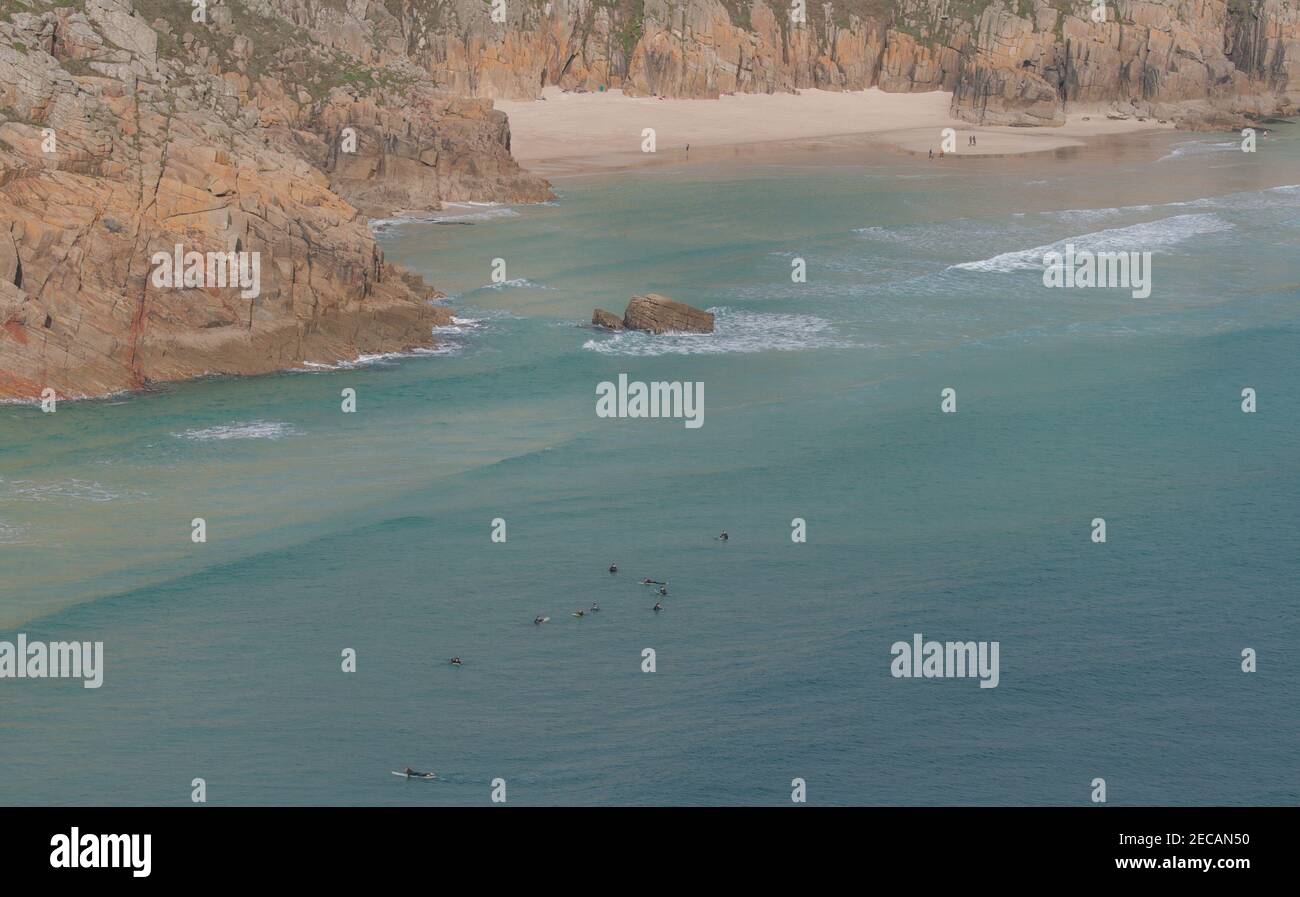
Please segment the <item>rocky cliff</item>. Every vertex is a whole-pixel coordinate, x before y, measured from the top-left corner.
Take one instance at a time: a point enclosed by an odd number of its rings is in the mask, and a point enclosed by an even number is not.
[[[291,3],[92,0],[72,6],[35,0],[0,0],[0,398],[34,398],[48,387],[65,397],[89,396],[208,374],[252,374],[431,344],[433,327],[450,320],[431,287],[383,259],[364,217],[401,208],[436,209],[443,200],[533,201],[550,196],[546,183],[521,173],[509,155],[509,125],[488,100],[459,98],[437,89],[430,77],[350,18],[352,42],[316,39]]]
[[[547,184],[520,171],[510,155],[509,126],[492,97],[532,98],[545,86],[687,97],[817,89],[952,90],[954,115],[973,121],[1010,124],[1059,124],[1069,104],[1107,104],[1192,125],[1291,109],[1300,86],[1300,0],[1108,0],[1100,21],[1087,0],[809,0],[555,0],[0,0],[0,399],[35,397],[48,387],[65,396],[95,395],[206,374],[251,374],[428,344],[448,314],[425,283],[385,261],[365,217],[463,200],[525,202],[550,197]]]
[[[505,22],[493,22],[491,4],[482,0],[387,0],[385,7],[411,58],[457,92],[487,97],[530,98],[548,83],[579,91],[616,87],[631,93],[684,97],[714,97],[727,92],[775,92],[808,88],[954,92],[953,114],[970,121],[1003,124],[1060,124],[1067,103],[1115,103],[1128,110],[1195,123],[1217,115],[1290,109],[1300,91],[1300,0],[1105,0],[1105,16],[1096,16],[1089,0],[790,0],[504,0]]]

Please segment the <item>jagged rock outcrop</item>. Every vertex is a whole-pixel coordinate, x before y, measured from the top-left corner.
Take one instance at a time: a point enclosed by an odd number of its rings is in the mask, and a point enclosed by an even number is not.
[[[593,311],[592,325],[594,326],[613,331],[619,331],[624,329],[623,320],[613,313],[602,309],[598,308]],[[0,247],[0,271],[3,271],[3,247]]]
[[[504,24],[491,21],[490,6],[477,0],[391,0],[371,17],[400,36],[410,57],[458,93],[525,100],[550,83],[575,91],[618,87],[632,94],[711,98],[727,92],[777,92],[809,87],[837,90],[877,86],[886,91],[952,90],[954,116],[990,124],[1060,124],[1068,104],[1120,103],[1127,112],[1167,117],[1190,124],[1221,113],[1262,113],[1292,109],[1300,92],[1300,0],[1109,0],[1105,21],[1095,21],[1089,0],[835,0],[807,3],[806,22],[791,22],[788,3],[763,0],[510,0]]]
[[[292,7],[279,1],[208,3],[206,22],[192,22],[190,5],[143,0],[87,0],[81,9],[34,0],[13,0],[0,11],[0,398],[35,398],[47,387],[66,397],[92,396],[208,374],[253,374],[432,344],[432,328],[451,319],[432,288],[383,258],[364,216],[400,208],[435,209],[443,199],[526,201],[550,196],[546,183],[521,172],[510,157],[508,125],[487,100],[458,98],[439,91],[400,51],[360,43],[349,52],[322,44],[293,24]],[[170,271],[179,245],[182,271]],[[343,148],[346,127],[356,143]]]
[[[715,316],[711,313],[654,293],[632,297],[627,307],[622,323],[624,328],[645,331],[658,334],[668,332],[713,333]]]

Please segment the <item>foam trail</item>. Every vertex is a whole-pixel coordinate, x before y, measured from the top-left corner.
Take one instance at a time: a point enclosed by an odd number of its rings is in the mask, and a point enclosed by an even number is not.
[[[1083,234],[1028,249],[1002,253],[986,259],[953,265],[948,269],[989,273],[1007,273],[1015,271],[1042,268],[1044,254],[1052,251],[1063,252],[1067,243],[1074,245],[1076,251],[1104,252],[1109,251],[1148,251],[1160,247],[1172,246],[1199,235],[1220,232],[1231,229],[1233,225],[1214,214],[1185,214],[1155,221]]]

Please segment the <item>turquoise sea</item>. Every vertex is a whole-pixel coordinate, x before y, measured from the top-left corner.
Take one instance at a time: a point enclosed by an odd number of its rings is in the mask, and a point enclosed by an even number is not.
[[[459,319],[432,353],[254,379],[197,381],[149,395],[61,405],[57,413],[0,407],[0,639],[103,641],[105,682],[0,679],[0,805],[189,804],[193,779],[205,779],[209,804],[488,805],[493,778],[505,779],[509,804],[786,804],[798,776],[812,804],[1086,804],[1099,776],[1112,804],[1295,804],[1300,801],[1300,600],[1300,127],[1281,124],[1248,155],[1230,135],[1158,134],[1036,157],[930,162],[843,141],[556,180],[557,201],[536,207],[452,207],[426,221],[378,223],[384,250],[446,292]],[[1042,253],[1068,241],[1079,247],[1153,252],[1154,292],[1042,287]],[[920,632],[928,639],[999,641],[1001,681],[892,679],[890,645]],[[633,380],[703,381],[706,423],[597,418],[595,385],[623,373]],[[597,305],[620,313],[630,296],[652,290],[717,312],[713,337],[600,334],[584,326]],[[405,766],[438,771],[435,783],[393,778]],[[641,579],[668,579],[662,614]],[[940,413],[942,389],[957,390],[957,414]],[[208,542],[190,541],[192,518],[206,518]],[[357,390],[357,413],[341,413],[341,390]],[[1242,389],[1257,390],[1258,412],[1242,413]],[[807,520],[807,543],[790,540],[794,517]],[[1091,541],[1093,518],[1107,520],[1107,543]],[[793,259],[807,261],[807,283],[791,283]],[[1257,651],[1258,672],[1241,672],[1243,649]],[[493,258],[505,260],[508,282],[491,282]],[[490,540],[494,518],[506,520],[507,542]],[[357,651],[356,673],[340,670],[345,648]],[[655,650],[656,672],[642,673],[643,649]]]

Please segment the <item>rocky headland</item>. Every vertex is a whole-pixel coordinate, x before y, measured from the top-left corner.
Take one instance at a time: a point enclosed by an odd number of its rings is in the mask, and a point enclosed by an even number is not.
[[[95,396],[205,375],[261,373],[431,345],[435,326],[450,322],[450,311],[431,302],[440,295],[419,278],[384,260],[366,218],[398,209],[436,209],[446,200],[521,202],[549,198],[548,184],[521,171],[510,156],[508,121],[488,100],[449,95],[364,17],[341,8],[284,2],[208,3],[201,23],[190,4],[163,0],[88,0],[73,6],[5,0],[0,15],[0,399],[32,399],[51,388],[60,397]],[[257,259],[256,291],[209,276],[159,285],[157,260],[175,253],[217,263],[224,278],[226,256]]]

